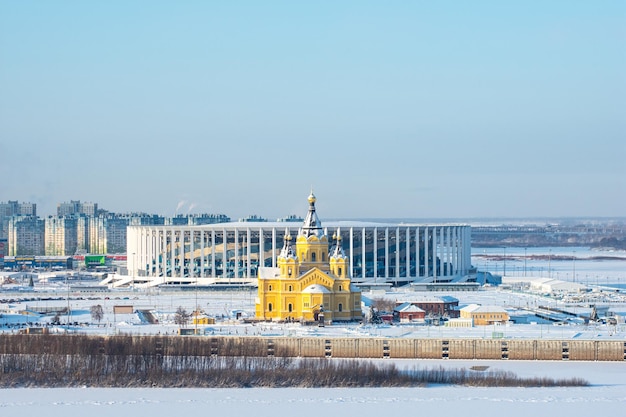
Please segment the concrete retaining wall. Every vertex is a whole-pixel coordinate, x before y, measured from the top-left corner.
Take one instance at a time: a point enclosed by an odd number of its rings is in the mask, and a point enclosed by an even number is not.
[[[626,361],[626,341],[560,340],[452,339],[398,339],[376,338],[326,338],[320,337],[302,338],[280,337],[274,338],[252,337],[240,337],[234,338],[226,337],[211,337],[212,343],[225,346],[230,345],[222,339],[236,339],[229,343],[246,343],[251,340],[266,346],[268,356],[324,357],[347,358],[393,358],[450,359],[517,360],[560,360],[583,361]],[[227,355],[227,352],[221,351],[213,354]]]

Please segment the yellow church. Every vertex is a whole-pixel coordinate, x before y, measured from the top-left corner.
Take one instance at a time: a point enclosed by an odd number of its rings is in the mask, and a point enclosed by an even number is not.
[[[277,259],[277,267],[267,267],[259,268],[258,281],[258,297],[256,301],[256,318],[262,320],[308,322],[312,321],[327,322],[361,320],[361,292],[351,281],[349,274],[349,260],[342,248],[339,230],[333,237],[335,243],[330,252],[327,233],[323,230],[315,209],[316,197],[311,193],[308,198],[309,210],[295,241],[295,250],[292,243],[292,236],[286,231],[283,247]]]

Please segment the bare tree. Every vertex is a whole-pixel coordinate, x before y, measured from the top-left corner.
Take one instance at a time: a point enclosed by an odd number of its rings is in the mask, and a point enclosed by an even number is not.
[[[90,311],[91,317],[93,321],[97,321],[99,324],[102,319],[104,315],[103,308],[100,304],[91,306]]]
[[[175,325],[176,324],[181,326],[181,327],[186,325],[188,323],[189,319],[192,316],[181,306],[179,306],[176,311],[174,318]]]
[[[395,301],[387,298],[381,297],[377,297],[379,298],[375,298],[371,301],[373,301],[372,306],[379,312],[393,312],[396,305]]]

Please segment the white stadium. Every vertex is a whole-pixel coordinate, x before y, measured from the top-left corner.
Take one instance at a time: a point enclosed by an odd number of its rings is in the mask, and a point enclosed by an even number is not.
[[[190,284],[203,285],[256,285],[258,267],[275,265],[286,233],[295,235],[302,224],[291,222],[257,222],[241,221],[205,225],[129,226],[127,232],[128,278],[118,281],[115,285],[151,286],[167,284],[176,285]],[[404,285],[410,283],[446,283],[467,281],[471,271],[471,226],[463,224],[422,224],[382,223],[351,221],[336,221],[323,224],[331,246],[335,244],[331,236],[341,234],[341,243],[350,260],[351,275],[356,285]]]

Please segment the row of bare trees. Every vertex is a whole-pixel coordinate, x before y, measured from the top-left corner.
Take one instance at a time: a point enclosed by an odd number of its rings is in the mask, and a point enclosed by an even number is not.
[[[0,388],[24,386],[55,387],[65,386],[136,387],[154,386],[163,387],[369,387],[418,386],[434,383],[491,386],[584,386],[588,383],[581,379],[558,380],[546,378],[523,379],[506,372],[479,372],[462,369],[413,369],[409,371],[398,369],[393,362],[377,363],[366,360],[334,359],[308,359],[298,358],[286,351],[277,356],[268,356],[267,344],[255,339],[227,339],[191,337],[139,336],[34,335],[1,335],[0,340]],[[216,342],[220,343],[221,356],[212,353]]]

